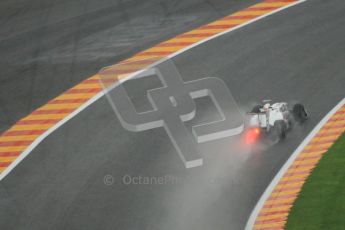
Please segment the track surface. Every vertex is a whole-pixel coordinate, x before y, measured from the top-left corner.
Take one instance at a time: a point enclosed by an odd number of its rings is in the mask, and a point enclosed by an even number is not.
[[[0,132],[4,131],[21,118],[69,88],[98,72],[100,68],[113,64],[159,42],[208,22],[222,17],[259,1],[255,0],[244,1],[236,0],[219,0],[215,1],[197,0],[176,1],[160,0],[151,0],[147,1],[137,0],[36,0],[5,0],[0,2],[0,99]]]
[[[199,46],[175,58],[175,62],[185,81],[207,76],[220,77],[227,83],[233,95],[244,110],[256,101],[267,98],[292,102],[301,101],[307,106],[312,116],[310,121],[304,126],[293,130],[285,141],[267,148],[257,148],[250,154],[240,154],[232,148],[234,139],[225,139],[203,145],[205,166],[186,171],[164,130],[159,129],[137,133],[124,131],[104,97],[51,135],[40,145],[15,169],[0,184],[0,229],[192,229],[242,229],[253,207],[272,178],[300,142],[323,116],[339,101],[344,97],[345,35],[345,20],[342,16],[345,12],[345,2],[338,0],[328,2],[316,0],[304,3]],[[177,178],[177,183],[162,185],[125,185],[122,180],[124,175],[139,176],[172,176]],[[195,120],[203,120],[213,109],[205,99],[197,102],[200,113]],[[113,185],[105,185],[104,180],[105,175],[113,175]],[[128,86],[136,97],[140,92],[134,83]]]

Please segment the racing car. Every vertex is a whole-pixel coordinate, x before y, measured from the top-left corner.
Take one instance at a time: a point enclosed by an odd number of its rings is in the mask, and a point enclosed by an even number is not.
[[[281,102],[270,104],[271,100],[265,100],[260,104],[255,106],[251,111],[247,113],[246,125],[252,132],[251,136],[258,136],[261,132],[261,130],[265,131],[270,136],[272,140],[277,141],[284,139],[286,136],[287,131],[291,129],[296,122],[301,123],[305,122],[308,118],[308,114],[305,108],[302,104],[296,104],[290,109],[287,102]]]

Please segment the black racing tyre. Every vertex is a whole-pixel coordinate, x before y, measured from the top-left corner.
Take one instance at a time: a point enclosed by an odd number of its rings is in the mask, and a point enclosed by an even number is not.
[[[308,115],[303,105],[301,104],[296,104],[293,106],[293,110],[292,110],[295,120],[302,123],[306,121],[308,119]]]
[[[284,139],[286,138],[287,126],[285,122],[281,120],[277,121],[275,121],[274,125],[271,129],[270,133],[271,139],[275,141],[279,141]]]
[[[288,123],[287,127],[288,125],[287,129],[288,131],[292,130],[293,126],[294,128],[295,123],[295,119],[293,115],[291,114],[289,114],[287,118],[287,123]]]
[[[251,112],[252,113],[260,113],[260,109],[264,106],[260,105],[255,105],[257,106],[254,106]]]

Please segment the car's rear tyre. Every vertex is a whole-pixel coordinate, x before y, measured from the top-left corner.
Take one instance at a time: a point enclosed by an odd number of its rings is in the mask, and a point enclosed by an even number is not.
[[[306,121],[308,119],[308,115],[303,105],[301,104],[296,104],[293,106],[293,110],[292,110],[295,120],[302,123]]]
[[[286,138],[287,126],[285,122],[281,120],[277,121],[275,121],[274,125],[271,129],[270,134],[272,140],[274,141],[278,141],[282,140]]]
[[[251,112],[252,113],[260,113],[261,111],[259,110],[263,108],[263,106],[261,105],[258,105],[254,106]]]
[[[287,118],[287,123],[288,123],[287,127],[288,125],[287,130],[289,131],[293,128],[295,124],[295,120],[293,115],[291,114],[289,114]]]

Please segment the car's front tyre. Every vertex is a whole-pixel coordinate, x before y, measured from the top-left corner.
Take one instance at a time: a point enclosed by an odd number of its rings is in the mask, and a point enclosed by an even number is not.
[[[295,120],[301,123],[305,122],[308,118],[308,115],[306,111],[304,106],[301,104],[295,104],[293,107],[292,111],[294,116]]]

